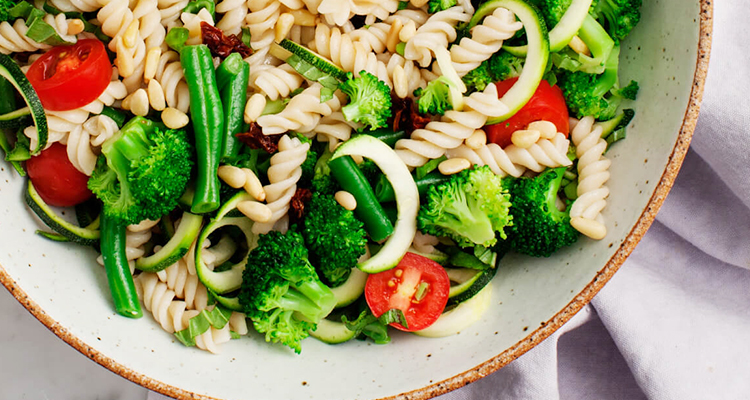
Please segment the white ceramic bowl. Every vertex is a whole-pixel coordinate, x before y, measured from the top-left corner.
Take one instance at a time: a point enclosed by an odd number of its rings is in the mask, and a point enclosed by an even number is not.
[[[711,27],[711,4],[709,0],[645,0],[642,22],[623,45],[622,80],[637,79],[642,88],[634,107],[638,112],[626,138],[608,153],[612,160],[609,203],[604,213],[610,231],[604,241],[581,240],[575,245],[546,260],[511,256],[504,260],[493,284],[493,306],[479,321],[459,335],[433,340],[396,332],[390,345],[382,346],[356,341],[332,347],[312,339],[305,340],[302,355],[296,355],[281,346],[266,345],[258,335],[224,344],[221,356],[182,346],[154,322],[149,314],[137,321],[119,317],[112,311],[104,271],[95,261],[95,253],[90,249],[51,242],[33,234],[39,225],[22,202],[23,181],[4,163],[0,178],[0,225],[0,281],[35,316],[61,338],[93,360],[135,382],[162,393],[179,398],[254,399],[365,399],[399,397],[414,399],[428,398],[462,386],[497,370],[543,340],[588,302],[617,270],[653,220],[676,175],[689,144],[696,121],[708,62]]]

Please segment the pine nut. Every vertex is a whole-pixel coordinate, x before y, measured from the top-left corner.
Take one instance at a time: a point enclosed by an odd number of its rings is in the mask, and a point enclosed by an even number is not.
[[[386,41],[386,46],[389,52],[394,53],[396,52],[396,47],[399,42],[399,34],[402,28],[403,28],[403,24],[400,19],[395,19],[389,30]]]
[[[351,157],[355,162],[357,164],[361,164],[364,160],[364,158],[362,156],[354,154],[355,155],[351,155]]]
[[[175,108],[169,107],[162,112],[161,117],[163,122],[168,128],[173,129],[179,129],[185,126],[189,123],[189,118],[186,114]]]
[[[423,6],[428,3],[429,0],[411,0],[410,2],[414,7],[419,8]]]
[[[144,81],[148,84],[155,76],[157,71],[158,65],[160,59],[162,54],[162,50],[158,47],[154,47],[148,51],[145,62],[144,71]]]
[[[416,25],[414,21],[410,20],[404,26],[399,33],[399,38],[401,42],[406,42],[410,39],[415,35],[417,30]]]
[[[471,149],[477,150],[481,148],[486,145],[487,139],[485,132],[481,129],[477,129],[470,137],[465,140],[465,145]]]
[[[527,129],[531,130],[535,130],[540,132],[540,137],[543,139],[551,139],[555,137],[557,133],[557,128],[553,122],[547,121],[537,121],[530,123]]]
[[[218,168],[218,174],[219,178],[223,180],[227,184],[233,188],[238,189],[244,186],[247,180],[247,177],[245,173],[242,169],[233,166],[227,165],[223,165]]]
[[[316,16],[304,8],[299,10],[291,10],[287,12],[294,17],[294,25],[307,26],[312,27],[316,26]]]
[[[458,173],[462,171],[471,167],[471,163],[467,159],[463,158],[453,158],[441,162],[438,166],[438,170],[444,175],[450,175]]]
[[[571,40],[568,45],[572,49],[577,53],[591,57],[590,49],[588,47],[579,36],[575,35]]]
[[[164,90],[159,82],[155,80],[151,80],[148,85],[148,96],[151,107],[155,110],[159,111],[163,111],[166,107],[166,102],[164,94]]]
[[[139,31],[139,19],[134,19],[123,34],[123,42],[126,47],[131,49],[135,47],[138,39]]]
[[[130,105],[130,109],[135,115],[140,116],[146,116],[149,111],[149,100],[148,95],[145,89],[141,88],[134,92],[131,99]]]
[[[83,21],[79,19],[71,19],[73,20],[69,20],[68,25],[67,34],[70,35],[77,35],[84,31],[85,26],[84,25]]]
[[[126,78],[130,76],[134,73],[134,64],[132,58],[128,56],[128,51],[121,37],[116,37],[116,49],[117,57],[114,63],[117,65],[120,76]]]
[[[243,201],[237,204],[237,209],[250,219],[256,222],[263,223],[270,221],[272,217],[273,213],[271,209],[265,204],[254,201]]]
[[[130,105],[133,94],[130,94],[123,99],[121,103],[121,108],[126,110],[130,110]]]
[[[588,219],[580,217],[573,217],[570,222],[571,226],[584,235],[590,238],[595,240],[599,240],[603,239],[606,235],[607,231],[606,226],[599,222],[595,220]]]
[[[409,87],[408,82],[405,71],[401,66],[397,65],[393,71],[393,81],[394,91],[397,96],[402,99],[407,97]]]
[[[253,171],[246,168],[242,168],[246,175],[246,181],[244,187],[245,191],[246,191],[258,201],[264,201],[266,198],[266,193],[260,181]]]
[[[541,135],[539,131],[533,130],[519,130],[512,133],[511,140],[513,144],[520,148],[528,148],[535,144],[539,139]]]
[[[335,200],[345,209],[351,211],[355,210],[357,206],[357,202],[354,196],[350,193],[346,191],[337,191],[334,196]]]
[[[275,40],[277,43],[282,41],[289,33],[293,25],[294,25],[295,19],[293,15],[289,13],[282,13],[276,23],[275,28]]]
[[[251,96],[247,101],[244,113],[244,118],[245,122],[249,124],[255,122],[261,115],[266,105],[266,98],[263,94],[257,93]]]

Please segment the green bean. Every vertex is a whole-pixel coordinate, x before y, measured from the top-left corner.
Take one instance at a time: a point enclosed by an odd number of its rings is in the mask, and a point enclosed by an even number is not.
[[[197,166],[195,194],[191,209],[192,213],[203,214],[216,210],[220,204],[219,190],[220,186],[217,172],[222,151],[224,124],[223,115],[223,108],[216,81],[212,58],[208,47],[204,45],[185,46],[181,52],[181,61],[190,94],[190,110],[193,127],[197,160]]]
[[[353,195],[357,201],[357,206],[354,211],[357,218],[363,222],[365,229],[374,241],[379,241],[385,239],[393,233],[394,227],[376,198],[374,193],[370,185],[358,166],[350,156],[343,156],[329,161],[329,166],[331,170],[331,175],[338,181],[342,188]]]
[[[116,312],[123,316],[131,318],[139,318],[143,315],[126,255],[126,225],[118,220],[110,217],[105,213],[101,214],[101,234],[100,247],[107,277]]]
[[[397,141],[406,137],[405,131],[400,131],[396,132],[389,128],[380,128],[366,133],[384,142],[390,147],[394,147]]]
[[[241,144],[235,135],[241,132],[244,126],[244,111],[247,99],[247,92],[250,70],[249,66],[238,53],[233,53],[222,62],[216,71],[216,75],[217,83],[223,106],[224,116],[224,123],[222,160],[235,157],[238,155]]]
[[[382,203],[395,201],[395,194],[392,186],[385,176],[381,174],[378,179],[377,183],[376,183],[374,192],[378,201]],[[450,178],[436,171],[434,171],[421,178],[415,180],[420,197],[424,196],[429,188],[430,187],[442,183]]]

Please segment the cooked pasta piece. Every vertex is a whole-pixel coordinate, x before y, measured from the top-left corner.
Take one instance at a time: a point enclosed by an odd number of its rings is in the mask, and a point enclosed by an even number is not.
[[[263,187],[266,193],[266,200],[273,213],[270,221],[265,223],[254,223],[252,232],[259,233],[266,233],[274,228],[274,224],[285,216],[289,208],[289,203],[296,191],[296,183],[300,179],[302,172],[300,167],[305,160],[310,147],[310,143],[303,143],[297,138],[291,138],[285,134],[279,142],[279,151],[270,158],[271,165],[268,170],[268,176],[269,184]]]
[[[459,44],[455,45],[450,48],[451,58],[455,69],[459,76],[464,76],[470,71],[476,68],[484,61],[490,58],[490,56],[500,50],[504,41],[512,37],[519,30],[523,27],[522,23],[516,20],[514,13],[504,8],[499,7],[490,15],[486,17],[481,24],[474,27],[471,31],[471,37],[462,38]]]
[[[578,176],[577,197],[570,209],[571,225],[583,234],[593,239],[601,239],[605,236],[607,231],[604,219],[600,213],[606,205],[606,199],[609,195],[609,188],[604,185],[610,178],[609,168],[612,162],[603,155],[607,148],[607,142],[601,138],[602,128],[593,126],[595,121],[593,117],[587,116],[580,120],[571,130],[571,139],[576,147]]]

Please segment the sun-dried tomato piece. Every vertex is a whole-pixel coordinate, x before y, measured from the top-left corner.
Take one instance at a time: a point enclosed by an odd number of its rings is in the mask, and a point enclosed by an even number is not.
[[[290,207],[289,212],[290,218],[293,223],[296,222],[301,221],[305,214],[306,210],[305,211],[306,206],[312,198],[312,192],[310,189],[302,188],[298,188],[290,201]]]
[[[250,123],[249,132],[235,134],[237,139],[244,144],[253,149],[262,149],[268,153],[272,154],[278,151],[278,143],[283,134],[268,135],[264,135],[260,126],[256,122]]]
[[[228,36],[221,30],[213,26],[206,22],[200,22],[203,43],[208,46],[211,52],[212,56],[224,59],[234,52],[239,53],[244,59],[252,54],[252,50],[244,43],[238,35],[234,34]]]
[[[409,136],[414,130],[423,128],[430,122],[430,118],[419,115],[412,98],[401,99],[397,97],[392,97],[392,113],[393,117],[391,123],[394,131],[405,131]]]

